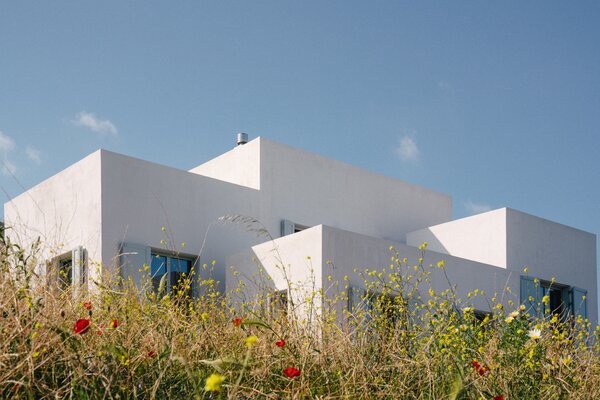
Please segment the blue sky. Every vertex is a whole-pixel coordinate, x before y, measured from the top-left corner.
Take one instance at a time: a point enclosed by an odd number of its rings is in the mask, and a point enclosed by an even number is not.
[[[293,1],[119,1],[1,2],[0,9],[0,187],[5,201],[99,148],[103,148],[187,170],[233,147],[236,132],[245,131],[251,137],[262,136],[447,193],[453,197],[455,217],[506,206],[600,234],[600,23],[600,1],[559,2],[545,1],[518,2]]]

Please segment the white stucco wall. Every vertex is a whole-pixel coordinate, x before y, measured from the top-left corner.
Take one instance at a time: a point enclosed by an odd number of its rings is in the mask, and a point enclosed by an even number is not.
[[[94,208],[96,215],[87,208],[82,213],[85,223],[78,222],[79,231],[68,235],[95,237],[97,241],[91,245],[88,238],[82,244],[88,248],[90,259],[103,264],[106,273],[113,273],[119,262],[119,253],[122,243],[183,252],[189,255],[198,254],[203,246],[202,263],[216,260],[219,266],[218,279],[224,279],[223,266],[225,256],[265,240],[243,231],[248,227],[214,223],[222,215],[237,214],[255,217],[274,238],[280,236],[281,219],[288,219],[300,224],[311,226],[323,223],[368,234],[401,239],[407,230],[449,219],[451,206],[449,197],[420,187],[375,174],[330,159],[258,138],[188,172],[102,150],[94,154],[95,171],[83,161],[49,180],[56,193],[49,194],[47,189],[29,191],[20,198],[63,199],[54,206],[43,200],[43,210],[55,207],[63,220],[77,207],[71,203],[80,201],[76,189],[65,193],[61,186],[94,185],[95,190],[85,190],[85,204]],[[67,222],[53,218],[44,229],[60,236],[60,223],[67,229]],[[185,249],[179,248],[182,242],[186,243]],[[37,218],[34,213],[26,211],[33,218]]]
[[[451,200],[448,196],[418,186],[366,171],[356,167],[261,138],[257,138],[191,170],[194,173],[259,189],[252,215],[257,217],[274,238],[280,235],[281,220],[286,219],[305,226],[328,225],[369,235],[403,241],[405,233],[414,229],[450,220],[451,216]],[[241,204],[245,197],[236,195]],[[261,177],[255,176],[258,169]]]
[[[507,267],[506,226],[506,208],[499,209],[460,219],[411,232],[406,235],[406,244],[417,247],[426,241],[430,250],[505,268]]]
[[[79,245],[84,246],[91,261],[101,263],[106,273],[115,274],[121,244],[126,243],[148,255],[149,249],[172,250],[192,257],[201,253],[200,264],[217,261],[214,279],[224,282],[227,256],[238,253],[230,261],[250,270],[256,266],[243,262],[241,252],[254,246],[250,253],[264,262],[266,268],[273,264],[273,243],[301,282],[306,277],[300,273],[309,260],[319,277],[319,288],[327,289],[326,276],[339,279],[352,274],[354,268],[388,266],[390,242],[411,261],[419,257],[418,246],[425,241],[429,243],[426,262],[435,263],[444,257],[451,280],[467,291],[478,288],[491,293],[502,289],[507,284],[514,290],[518,289],[518,278],[524,266],[529,266],[529,275],[589,290],[588,314],[595,319],[597,312],[595,235],[509,209],[500,209],[451,222],[451,199],[445,195],[284,145],[258,138],[188,172],[102,150],[94,153],[6,204],[5,215],[9,236],[26,245],[39,236],[45,245],[43,257],[53,257],[48,251],[59,247],[66,252]],[[314,228],[272,241],[267,239],[279,237],[282,218]],[[218,217],[235,214],[254,217],[260,223],[217,223]],[[254,234],[263,228],[269,233]],[[141,256],[134,262],[145,262]]]
[[[361,169],[347,164],[262,138],[257,138],[191,170],[195,173],[230,182],[260,189],[260,203],[261,215],[265,216],[263,222],[274,236],[279,236],[281,219],[286,219],[305,226],[324,224],[369,235],[403,241],[406,233],[413,230],[451,220],[451,200],[449,196],[415,185]]]
[[[117,257],[121,242],[140,244],[159,250],[171,250],[190,255],[199,255],[202,248],[200,264],[216,261],[216,279],[224,283],[224,272],[225,256],[265,240],[249,231],[245,224],[235,223],[217,223],[218,218],[225,215],[240,214],[260,217],[258,191],[185,171],[109,152],[102,151],[102,161],[103,254],[102,258],[106,266],[113,269],[118,263]]]
[[[451,220],[451,200],[449,196],[415,185],[361,169],[344,163],[274,142],[261,140],[261,188],[265,195],[264,202],[276,224],[283,218],[307,226],[322,224],[378,237],[404,242],[406,232]]]
[[[90,260],[99,260],[102,247],[101,194],[100,176],[101,172],[101,152],[97,151],[4,204],[5,225],[9,229],[5,232],[10,239],[26,247],[39,238],[42,246],[38,261],[41,263],[58,255],[69,252],[81,244],[87,251]],[[96,268],[90,268],[92,280],[95,276]]]

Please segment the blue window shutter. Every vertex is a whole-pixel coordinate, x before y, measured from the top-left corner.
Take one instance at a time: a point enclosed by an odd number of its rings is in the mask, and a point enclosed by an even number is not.
[[[142,284],[147,287],[147,282],[142,282],[142,277],[146,275],[144,266],[150,266],[151,260],[151,248],[148,246],[132,243],[122,243],[120,255],[120,274],[125,282],[132,280],[132,281],[138,289],[142,289]]]
[[[363,322],[369,322],[372,318],[372,305],[370,299],[368,298],[367,291],[363,289],[354,287],[350,287],[348,297],[348,311],[359,319]]]
[[[365,291],[362,289],[354,287],[350,287],[348,295],[348,311],[353,314],[357,313],[365,307],[364,301]]]
[[[588,318],[587,309],[587,290],[575,287],[570,288],[571,312],[576,316],[580,315],[584,318]]]
[[[532,316],[536,316],[541,317],[541,308],[540,304],[543,296],[541,287],[539,283],[536,284],[534,278],[526,276],[521,276],[520,283],[520,303],[525,306],[525,312],[530,314]]]
[[[295,229],[295,225],[292,221],[286,220],[285,219],[281,221],[281,236],[285,236],[288,235],[293,234]]]

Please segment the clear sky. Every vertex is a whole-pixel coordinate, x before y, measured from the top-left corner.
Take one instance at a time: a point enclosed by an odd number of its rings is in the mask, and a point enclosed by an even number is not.
[[[299,1],[116,1],[4,1],[0,3],[0,180],[4,202],[99,148],[107,149],[187,170],[233,147],[236,133],[244,130],[251,138],[262,136],[447,193],[453,197],[455,218],[506,206],[599,234],[600,222],[600,1],[529,1]]]

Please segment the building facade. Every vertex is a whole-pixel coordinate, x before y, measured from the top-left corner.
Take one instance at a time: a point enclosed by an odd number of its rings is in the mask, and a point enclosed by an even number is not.
[[[461,298],[476,287],[488,293],[505,293],[510,286],[513,301],[523,303],[550,295],[553,307],[589,318],[594,325],[597,321],[596,235],[507,208],[452,221],[451,200],[447,195],[258,137],[186,172],[100,149],[5,204],[4,212],[8,238],[26,246],[40,239],[37,274],[58,280],[61,285],[83,285],[92,290],[97,283],[117,274],[141,286],[146,265],[152,281],[146,290],[153,290],[164,275],[170,286],[195,265],[215,266],[195,269],[198,275],[208,274],[219,283],[221,293],[236,286],[240,276],[253,276],[258,269],[267,273],[272,289],[300,298],[305,290],[325,292],[332,281],[344,281],[357,292],[366,288],[354,268],[381,268],[389,265],[391,247],[405,258],[415,260],[422,256],[418,246],[427,241],[426,264],[435,264],[444,259],[447,275]],[[430,285],[441,291],[449,283],[434,274]],[[485,298],[473,299],[475,308],[489,312]],[[246,299],[256,289],[244,288]]]

